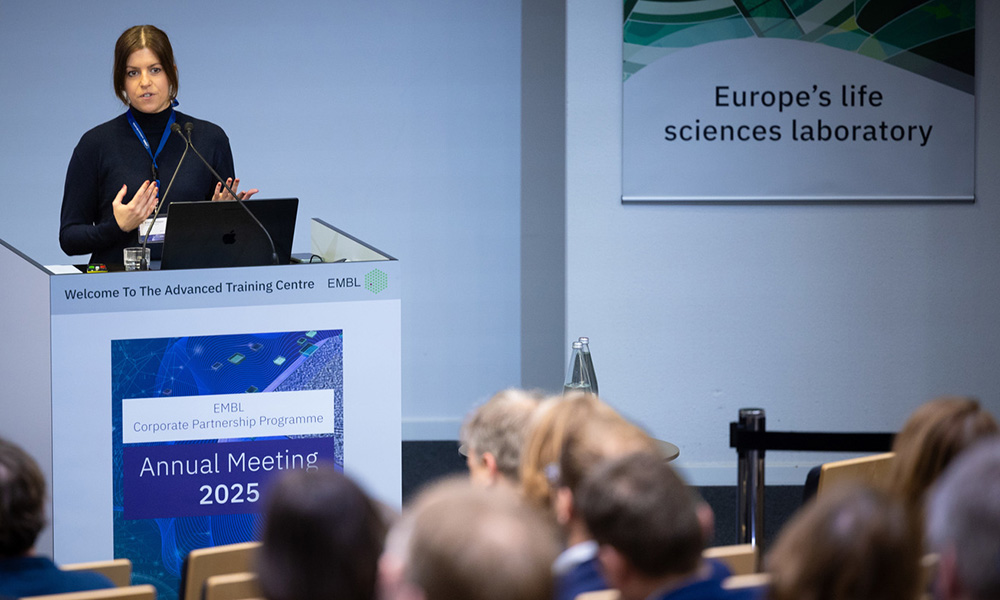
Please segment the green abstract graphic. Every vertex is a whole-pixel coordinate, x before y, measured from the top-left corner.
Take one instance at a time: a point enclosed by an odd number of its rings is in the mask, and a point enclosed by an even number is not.
[[[373,293],[377,294],[385,290],[388,286],[388,278],[387,274],[378,269],[374,269],[365,275],[365,287]]]
[[[971,94],[974,90],[975,61],[974,56],[975,0],[624,0],[624,45],[623,76],[625,80],[646,66],[675,52],[708,43],[745,38],[779,38],[821,44],[881,61]]]

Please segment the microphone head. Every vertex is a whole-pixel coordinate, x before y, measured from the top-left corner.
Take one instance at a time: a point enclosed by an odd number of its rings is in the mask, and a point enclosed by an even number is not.
[[[191,132],[193,129],[193,123],[191,122],[186,122],[184,125],[184,130],[187,132]]]
[[[172,132],[180,134],[181,132],[181,128],[180,124],[176,123],[171,124],[171,130]]]

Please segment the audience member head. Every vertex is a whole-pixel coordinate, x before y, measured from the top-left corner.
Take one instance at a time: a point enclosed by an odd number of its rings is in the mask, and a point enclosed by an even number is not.
[[[467,479],[453,479],[435,484],[421,493],[393,528],[380,566],[383,598],[387,600],[551,600],[554,590],[551,565],[559,550],[555,534],[548,520],[537,510],[527,505],[513,489],[502,487],[488,490],[471,484]]]
[[[600,464],[608,459],[638,452],[661,453],[658,444],[640,427],[629,421],[613,410],[596,411],[591,418],[566,430],[558,461],[557,484],[575,493],[589,473]]]
[[[297,470],[285,472],[275,483],[268,494],[262,543],[257,565],[263,594],[269,600],[310,600],[316,598],[339,598],[347,600],[369,600],[375,597],[378,559],[381,553],[387,528],[377,505],[348,477],[329,464],[314,470]]]
[[[46,494],[46,486],[44,477],[36,461],[17,445],[0,438],[0,558],[9,558],[25,555],[32,549],[38,536],[45,524],[44,505]]]
[[[460,441],[466,451],[467,463],[472,481],[478,484],[489,486],[502,482],[516,484],[519,480],[519,469],[521,450],[524,445],[530,419],[540,401],[539,395],[516,389],[509,389],[497,393],[489,401],[475,409],[466,420],[460,432]]]
[[[575,498],[585,477],[606,460],[638,452],[646,452],[653,455],[662,456],[658,445],[645,431],[613,411],[599,411],[589,419],[566,431],[558,462],[558,469],[550,473],[550,483],[555,489],[553,513],[560,525],[564,527],[568,545],[573,545],[592,538],[575,504]]]
[[[936,592],[935,597],[944,600],[983,600],[1000,598],[1000,438],[995,436],[969,449],[953,462],[929,493],[927,513],[927,530],[930,549],[940,555],[935,584]]]
[[[615,411],[596,396],[583,393],[575,393],[563,396],[553,396],[543,401],[532,419],[525,446],[522,452],[520,468],[522,491],[527,501],[536,507],[550,509],[555,499],[554,481],[558,475],[560,459],[565,441],[570,432],[577,430],[597,415],[616,415]]]
[[[696,511],[696,499],[684,482],[659,454],[640,452],[612,459],[593,469],[580,486],[577,504],[593,537],[600,544],[599,557],[607,582],[620,591],[624,600],[641,599],[695,575],[699,569],[704,540]]]
[[[977,400],[964,397],[941,397],[924,404],[913,412],[895,438],[893,449],[895,455],[892,468],[887,480],[888,489],[905,503],[917,515],[921,514],[925,494],[935,480],[958,454],[979,439],[997,433],[998,425],[994,418],[982,408]]]
[[[921,548],[920,537],[906,508],[890,495],[880,490],[845,484],[816,497],[795,515],[782,530],[766,561],[766,566],[772,577],[769,594],[771,600],[910,600],[918,598],[922,579],[920,567]]]

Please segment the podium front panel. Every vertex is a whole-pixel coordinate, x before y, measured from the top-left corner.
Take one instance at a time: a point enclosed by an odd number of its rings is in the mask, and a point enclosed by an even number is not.
[[[400,275],[397,261],[55,276],[51,278],[53,513],[54,549],[57,562],[74,562],[118,555],[132,559],[136,573],[156,584],[161,596],[174,594],[183,558],[190,549],[256,539],[269,481],[287,469],[309,468],[321,461],[335,463],[378,499],[398,506],[401,502],[400,397]]]

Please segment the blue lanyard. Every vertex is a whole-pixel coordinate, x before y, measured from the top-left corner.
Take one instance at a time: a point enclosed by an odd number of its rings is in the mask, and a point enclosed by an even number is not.
[[[171,112],[165,130],[155,154],[153,153],[150,145],[144,133],[141,128],[137,123],[130,109],[127,112],[127,118],[133,130],[151,158],[157,185],[159,186],[157,158],[163,149],[171,131],[171,125],[175,122],[176,114],[171,107]]]

